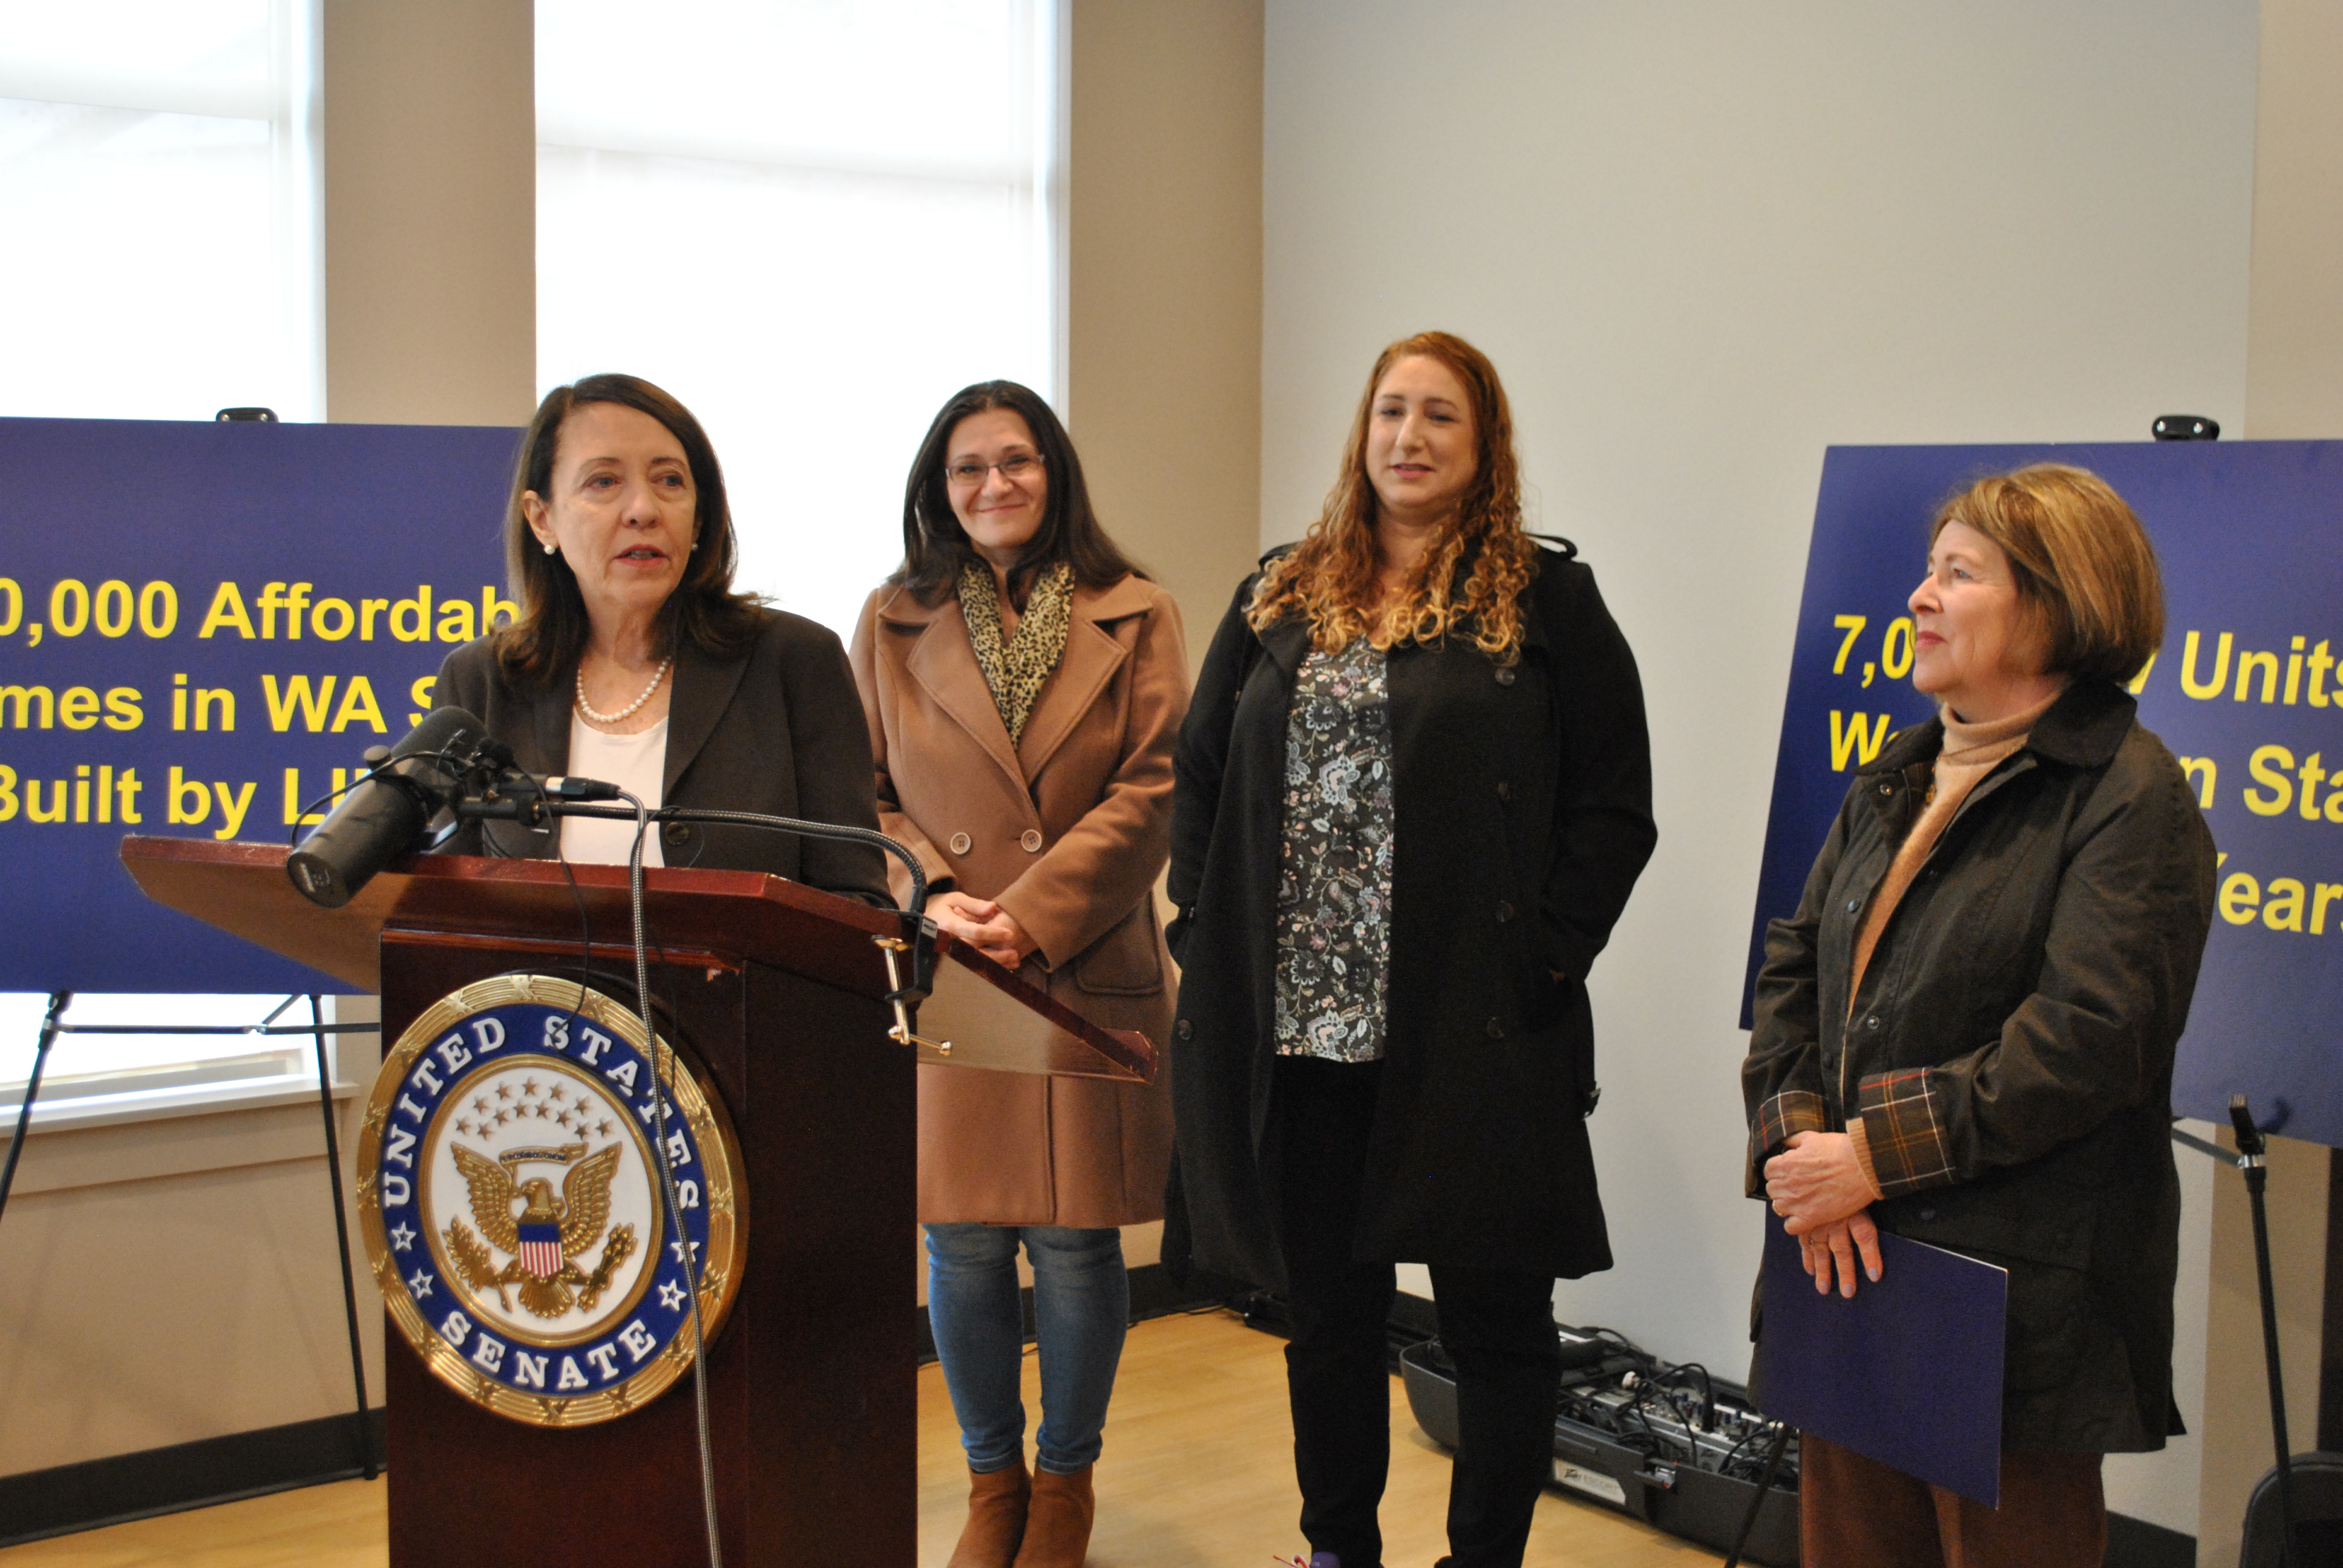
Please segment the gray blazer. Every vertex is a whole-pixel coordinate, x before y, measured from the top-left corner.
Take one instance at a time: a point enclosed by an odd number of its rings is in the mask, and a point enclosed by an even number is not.
[[[663,781],[663,804],[759,812],[877,829],[870,741],[846,654],[836,635],[815,621],[769,609],[757,641],[745,657],[719,661],[687,645],[676,657]],[[763,871],[881,907],[892,907],[881,852],[872,846],[832,842],[750,828],[669,823],[659,830],[667,865]],[[448,654],[437,677],[433,704],[459,706],[480,719],[494,737],[513,748],[519,766],[535,774],[561,774],[568,770],[573,687],[568,671],[543,689],[518,687],[500,668],[491,638],[481,638]],[[555,835],[508,821],[470,825],[447,847],[455,852],[553,859]]]

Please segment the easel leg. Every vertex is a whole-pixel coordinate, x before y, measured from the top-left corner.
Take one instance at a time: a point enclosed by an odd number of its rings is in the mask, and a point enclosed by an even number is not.
[[[337,1126],[327,1054],[321,997],[313,993],[307,997],[315,1027],[313,1033],[323,1123],[340,1262],[356,1402],[355,1432],[365,1479],[373,1480],[380,1473],[370,1436],[369,1412],[338,1151]]]
[[[7,1152],[5,1167],[0,1167],[0,1215],[4,1213],[28,1131],[30,1117],[38,1093],[46,1060],[65,1010],[74,993],[68,990],[52,992],[36,1046],[35,1055],[18,1116],[15,1135]]]
[[[1743,1553],[1759,1518],[1792,1434],[1792,1428],[1785,1422],[1779,1422],[1753,1498],[1747,1510],[1730,1553],[1725,1561],[1724,1568],[1738,1568]]]

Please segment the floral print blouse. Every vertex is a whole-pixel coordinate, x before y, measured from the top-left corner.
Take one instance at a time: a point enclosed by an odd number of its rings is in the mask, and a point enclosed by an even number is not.
[[[1392,741],[1384,653],[1361,637],[1332,656],[1312,650],[1299,670],[1289,719],[1277,921],[1274,1033],[1277,1052],[1354,1062],[1380,1060],[1384,1053],[1394,817]]]

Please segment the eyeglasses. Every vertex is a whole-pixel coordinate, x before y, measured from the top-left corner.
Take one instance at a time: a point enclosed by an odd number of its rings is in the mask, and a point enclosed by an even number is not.
[[[1042,461],[1036,454],[1017,454],[993,464],[965,461],[947,466],[945,472],[949,483],[955,487],[971,488],[983,485],[989,472],[997,469],[1003,478],[1014,484],[1031,478],[1042,468]]]

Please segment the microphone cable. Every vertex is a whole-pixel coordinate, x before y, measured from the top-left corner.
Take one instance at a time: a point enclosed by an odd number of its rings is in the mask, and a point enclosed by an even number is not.
[[[661,1070],[660,1046],[649,981],[642,856],[653,813],[639,798],[620,790],[617,798],[632,805],[635,832],[628,860],[629,905],[638,1005],[649,1046],[655,1165],[659,1172],[663,1229],[671,1229],[686,1286],[693,1354],[693,1385],[703,1507],[709,1568],[722,1568],[721,1550],[708,1399],[708,1347],[702,1319],[698,1260],[683,1215],[668,1144],[666,1081]],[[669,1071],[677,1062],[672,1046],[666,1051]]]

